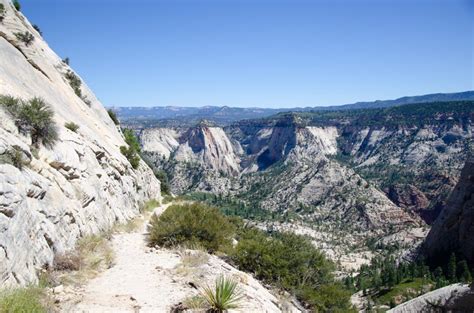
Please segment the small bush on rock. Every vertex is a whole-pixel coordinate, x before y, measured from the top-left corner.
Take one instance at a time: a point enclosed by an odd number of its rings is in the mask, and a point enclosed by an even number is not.
[[[50,147],[57,141],[58,135],[54,120],[54,112],[45,101],[40,98],[35,97],[22,105],[18,113],[18,126],[21,131],[30,133],[32,142],[32,145],[38,148],[40,143]]]
[[[119,125],[120,123],[116,114],[112,109],[108,109],[107,111],[109,115],[110,119],[111,118],[115,125]]]
[[[8,96],[0,96],[0,106],[4,108],[11,116],[14,119],[19,131],[24,134],[30,134],[33,146],[38,149],[40,143],[46,146],[52,147],[58,138],[57,130],[54,120],[54,112],[46,102],[42,99],[37,97],[33,98],[26,102],[14,97]]]
[[[123,133],[124,133],[125,142],[128,144],[128,147],[124,146],[121,146],[120,149],[121,153],[125,156],[130,163],[134,169],[137,169],[140,163],[140,158],[139,154],[141,149],[140,148],[140,144],[138,140],[133,131],[134,130],[128,129],[124,129]]]
[[[22,104],[20,99],[10,96],[6,95],[0,95],[0,106],[4,108],[12,117],[16,117],[20,109],[21,104]]]
[[[67,122],[66,124],[65,122],[65,127],[70,130],[74,132],[78,132],[77,131],[80,127],[79,125],[73,122]]]
[[[0,163],[6,164],[10,164],[16,167],[21,170],[23,169],[23,166],[28,164],[30,160],[24,159],[24,155],[20,148],[19,148],[15,146],[8,150],[4,153],[0,155]]]
[[[26,31],[23,33],[19,32],[15,33],[14,34],[18,40],[22,41],[26,46],[28,46],[33,42],[34,38],[34,37],[30,32]]]
[[[5,8],[3,4],[1,2],[0,4],[0,23],[4,21],[3,20],[5,16]]]
[[[80,79],[73,71],[69,70],[68,70],[65,75],[65,77],[68,81],[70,85],[74,91],[76,95],[82,99],[82,93],[81,88],[82,82]]]
[[[191,246],[199,245],[211,252],[224,250],[231,246],[231,240],[235,230],[234,226],[221,214],[219,210],[199,203],[192,204],[172,205],[163,213],[159,217],[153,216],[151,220],[151,227],[149,237],[150,244],[170,247],[178,245]]]
[[[35,30],[42,36],[43,36],[43,34],[41,30],[38,25],[34,24],[32,25]]]
[[[17,11],[21,11],[21,5],[19,1],[18,0],[14,0],[13,3],[14,6]]]

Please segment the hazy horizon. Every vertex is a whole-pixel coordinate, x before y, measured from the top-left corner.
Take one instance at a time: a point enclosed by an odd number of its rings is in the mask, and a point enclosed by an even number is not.
[[[191,108],[219,107],[241,108],[245,108],[249,109],[253,108],[258,109],[276,109],[274,110],[283,109],[308,108],[339,106],[350,105],[350,104],[371,102],[396,100],[400,98],[409,97],[424,96],[434,94],[452,94],[468,92],[474,92],[474,90],[461,90],[463,91],[451,92],[437,92],[428,94],[416,95],[404,95],[399,97],[388,99],[361,100],[349,103],[334,104],[326,105],[319,105],[299,106],[279,107],[273,106],[269,107],[259,106],[234,106],[222,104],[223,105],[148,105],[146,106],[137,104],[135,105],[106,105],[106,107],[113,108],[129,108],[133,107],[140,108],[168,107]]]

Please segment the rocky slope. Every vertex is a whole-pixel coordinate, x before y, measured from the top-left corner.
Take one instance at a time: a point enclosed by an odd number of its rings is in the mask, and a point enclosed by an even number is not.
[[[459,259],[465,259],[468,263],[470,268],[474,268],[474,159],[471,157],[466,163],[464,167],[459,181],[450,196],[445,207],[437,220],[434,224],[423,245],[423,250],[426,257],[434,264],[446,264],[451,253],[456,253]]]
[[[39,96],[48,103],[55,113],[54,117],[60,138],[51,149],[42,146],[38,149],[32,149],[30,137],[20,134],[12,118],[0,107],[0,285],[25,284],[36,281],[36,273],[39,268],[51,266],[55,255],[72,248],[79,237],[108,229],[112,224],[129,219],[138,213],[140,204],[150,198],[160,198],[160,183],[154,176],[152,171],[142,162],[137,170],[133,169],[128,161],[120,152],[119,146],[126,145],[120,131],[114,124],[101,104],[83,81],[80,85],[80,98],[65,76],[71,69],[56,55],[23,15],[15,10],[8,0],[0,0],[5,8],[5,17],[0,24],[0,95],[10,95],[26,100]],[[24,166],[20,169],[8,162],[8,154],[12,151],[19,151]],[[31,33],[35,39],[28,45],[19,39],[15,33]],[[63,127],[68,121],[78,124],[80,128],[75,132]]]

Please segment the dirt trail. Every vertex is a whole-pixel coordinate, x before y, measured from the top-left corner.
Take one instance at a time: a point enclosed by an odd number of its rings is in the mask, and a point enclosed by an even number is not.
[[[231,310],[235,312],[300,312],[288,301],[279,299],[250,275],[238,270],[217,257],[198,250],[172,249],[158,249],[148,247],[146,243],[146,222],[139,231],[115,234],[111,241],[115,256],[114,265],[86,283],[86,285],[72,290],[67,286],[60,304],[60,312],[141,312],[170,312],[171,308],[187,298],[198,294],[197,286],[204,284],[213,284],[216,278],[220,275],[231,277],[239,281],[239,287],[244,297],[237,310]],[[165,211],[170,204],[166,204],[155,209],[154,214],[158,215]]]
[[[180,286],[175,280],[171,272],[180,262],[180,255],[167,250],[152,250],[146,246],[146,223],[139,232],[125,233],[114,235],[111,243],[115,254],[114,266],[90,280],[81,292],[79,303],[69,304],[69,308],[62,308],[66,311],[81,312],[167,312],[172,305],[180,302],[189,292],[185,286]],[[156,214],[161,214],[170,204],[155,208]]]

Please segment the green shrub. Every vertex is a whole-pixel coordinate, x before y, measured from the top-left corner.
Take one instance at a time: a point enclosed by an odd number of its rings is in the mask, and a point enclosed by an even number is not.
[[[21,5],[18,0],[14,0],[13,3],[14,6],[17,11],[21,11]]]
[[[28,46],[33,42],[34,38],[34,37],[30,32],[26,31],[24,33],[18,32],[14,33],[14,34],[18,40],[22,41],[26,46]]]
[[[38,148],[40,143],[50,147],[55,143],[58,138],[57,130],[53,119],[54,111],[40,98],[36,97],[22,104],[17,114],[18,122],[17,120],[17,125],[22,132],[29,132],[31,136],[32,145]]]
[[[300,299],[304,299],[304,302],[309,305],[318,312],[352,312],[353,310],[348,300],[352,293],[341,285],[336,283],[332,284],[323,285],[317,289],[305,287],[298,296]]]
[[[66,122],[64,126],[68,129],[74,132],[78,132],[77,131],[80,127],[79,125],[73,122]]]
[[[38,313],[47,312],[47,308],[45,306],[42,302],[42,300],[45,296],[44,294],[44,290],[38,287],[28,287],[26,288],[21,288],[8,290],[4,290],[0,292],[0,312],[16,313],[29,312],[33,312]]]
[[[0,5],[0,23],[3,22],[5,12],[5,8],[3,4],[1,2]]]
[[[140,148],[140,144],[138,140],[133,131],[134,130],[128,129],[124,129],[123,133],[124,135],[125,141],[128,145],[128,147],[124,146],[121,146],[120,149],[121,153],[125,156],[130,163],[134,169],[137,169],[140,163],[140,158],[139,154],[141,149]]]
[[[216,312],[221,313],[231,309],[235,309],[239,307],[239,303],[243,298],[240,291],[238,289],[238,282],[231,278],[227,278],[223,276],[219,276],[216,280],[214,289],[209,286],[202,287],[201,294],[208,306],[209,307],[208,312]]]
[[[82,99],[82,92],[81,87],[82,83],[81,79],[73,72],[74,71],[68,70],[65,75],[65,77],[68,81],[70,85],[74,91],[76,95]]]
[[[43,34],[41,30],[38,25],[34,24],[32,26],[42,37],[43,35]]]
[[[151,220],[151,228],[149,236],[150,243],[166,247],[170,247],[178,245],[192,246],[199,245],[211,252],[219,250],[223,251],[231,246],[231,240],[235,230],[234,226],[216,209],[199,203],[192,204],[172,205],[163,213],[159,217],[153,216]]]
[[[156,177],[160,182],[161,183],[160,185],[161,193],[165,195],[169,195],[171,192],[168,177],[165,171],[161,170],[154,170],[154,173]]]
[[[20,109],[22,103],[20,99],[10,96],[0,95],[0,106],[4,108],[11,116],[15,118],[17,115]]]
[[[116,114],[112,109],[108,109],[107,111],[109,115],[110,119],[111,118],[115,125],[119,125],[120,123]]]
[[[40,143],[46,146],[52,146],[58,138],[57,130],[54,121],[54,112],[45,101],[40,98],[35,97],[26,102],[11,96],[0,96],[0,106],[4,108],[12,116],[19,131],[24,134],[31,134],[32,146],[38,148]]]
[[[275,233],[271,236],[255,228],[242,228],[240,232],[238,243],[231,256],[240,269],[246,271],[254,273],[257,278],[266,282],[294,293],[300,300],[315,309],[320,309],[324,312],[334,312],[341,308],[343,312],[351,312],[350,293],[341,285],[336,287],[333,275],[334,264],[327,259],[322,252],[315,248],[308,238],[291,233]],[[340,292],[335,292],[340,288]]]
[[[309,286],[314,287],[334,281],[331,272],[334,268],[333,264],[325,258],[324,254],[317,250],[307,238],[302,236],[291,233],[276,233],[272,237],[259,230],[255,229],[250,229],[244,231],[236,247],[233,258],[240,268],[254,273],[260,279],[271,283],[275,283],[282,288],[289,289],[305,284]]]
[[[140,212],[147,212],[152,211],[152,210],[160,205],[160,203],[159,201],[155,199],[152,199],[145,202],[140,209]]]
[[[19,148],[15,147],[13,147],[1,155],[0,156],[0,163],[6,164],[10,164],[16,167],[21,170],[22,170],[23,166],[29,163],[27,159],[26,161],[23,157],[23,153]]]

